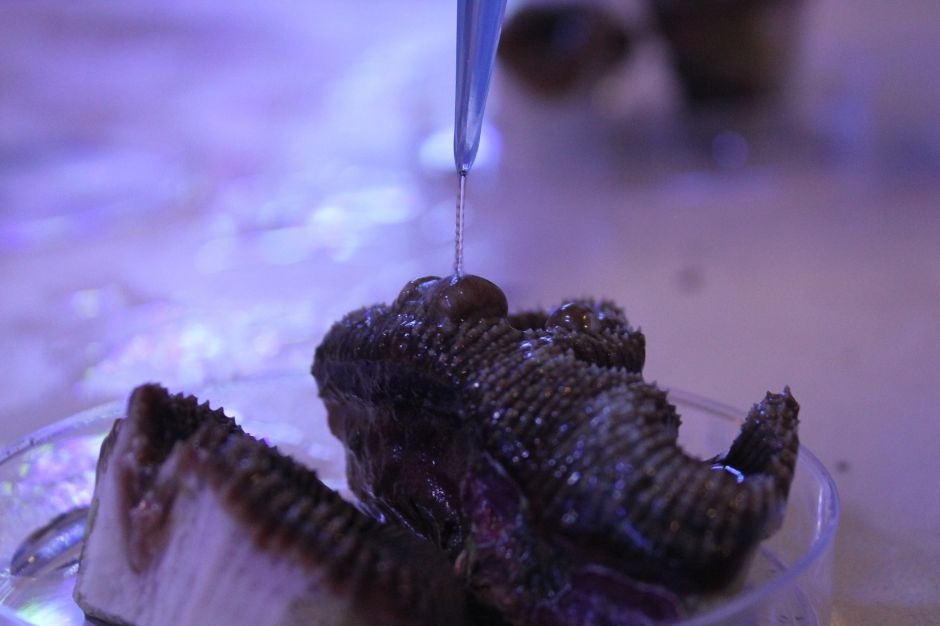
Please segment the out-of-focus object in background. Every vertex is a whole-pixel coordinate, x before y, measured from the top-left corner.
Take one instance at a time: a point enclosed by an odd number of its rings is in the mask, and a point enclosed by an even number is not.
[[[774,94],[785,82],[794,54],[803,0],[650,0],[658,27],[670,46],[671,58],[689,103],[745,102]]]
[[[749,103],[776,94],[785,83],[795,54],[802,0],[637,0],[630,11],[629,0],[577,0],[562,2],[531,2],[524,4],[510,16],[505,28],[500,48],[500,57],[515,79],[539,95],[556,96],[587,90],[615,71],[641,41],[660,37],[668,49],[666,62],[676,76],[686,103],[693,106]],[[626,14],[641,15],[638,19],[627,19]]]
[[[505,26],[499,49],[500,58],[517,79],[534,91],[545,96],[558,96],[588,88],[626,58],[631,48],[631,41],[626,27],[615,14],[600,6],[583,4],[526,5],[515,13]]]

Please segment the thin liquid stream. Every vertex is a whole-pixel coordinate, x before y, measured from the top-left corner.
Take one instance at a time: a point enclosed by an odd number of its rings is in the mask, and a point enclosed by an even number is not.
[[[463,251],[464,229],[465,197],[466,181],[467,173],[462,171],[459,175],[456,208],[455,251],[454,266],[454,274],[457,276],[463,276]]]

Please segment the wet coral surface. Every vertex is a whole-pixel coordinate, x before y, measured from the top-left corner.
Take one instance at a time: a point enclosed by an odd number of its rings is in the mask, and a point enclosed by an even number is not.
[[[560,624],[579,622],[579,613],[597,615],[600,623],[637,623],[678,617],[682,611],[674,592],[715,591],[740,574],[759,541],[780,525],[796,461],[798,406],[788,389],[757,404],[727,454],[709,461],[688,457],[677,444],[680,419],[665,393],[641,378],[645,341],[613,302],[585,300],[565,303],[549,313],[537,311],[509,316],[505,295],[495,284],[476,276],[417,279],[405,286],[395,303],[356,310],[334,326],[318,348],[312,370],[327,408],[331,429],[347,448],[347,472],[351,488],[376,515],[402,523],[450,554],[481,602],[494,607],[515,623]]]

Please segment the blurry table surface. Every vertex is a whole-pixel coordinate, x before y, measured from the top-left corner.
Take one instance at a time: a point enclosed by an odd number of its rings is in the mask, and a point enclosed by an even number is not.
[[[451,268],[454,179],[451,161],[453,6],[429,1],[410,3],[288,3],[273,7],[201,4],[5,2],[0,8],[0,377],[0,445],[85,407],[120,397],[146,379],[189,390],[211,381],[308,368],[316,342],[333,320],[352,308],[393,297],[407,279]],[[678,111],[660,43],[648,43],[592,97],[549,104],[529,97],[504,75],[497,76],[481,159],[470,180],[467,268],[501,283],[513,306],[550,305],[569,295],[602,295],[617,299],[648,336],[648,377],[743,408],[788,383],[802,404],[802,440],[832,469],[844,506],[835,559],[834,624],[929,624],[940,614],[940,413],[940,5],[928,1],[820,0],[810,4],[790,101],[764,116],[685,116]]]

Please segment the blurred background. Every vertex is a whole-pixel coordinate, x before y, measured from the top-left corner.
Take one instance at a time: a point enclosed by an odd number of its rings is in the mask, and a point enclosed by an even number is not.
[[[583,0],[574,2],[510,2],[481,150],[468,185],[466,269],[503,285],[512,307],[552,306],[568,296],[591,295],[615,298],[648,336],[648,378],[743,408],[788,383],[803,406],[802,439],[830,467],[842,492],[844,509],[835,563],[835,624],[940,624],[940,496],[937,491],[940,329],[940,5],[934,0]],[[315,345],[331,323],[352,308],[392,298],[411,277],[451,271],[455,180],[452,156],[455,2],[228,3],[48,2],[0,3],[0,447],[80,409],[118,398],[145,380],[188,391],[212,382],[308,369]]]

